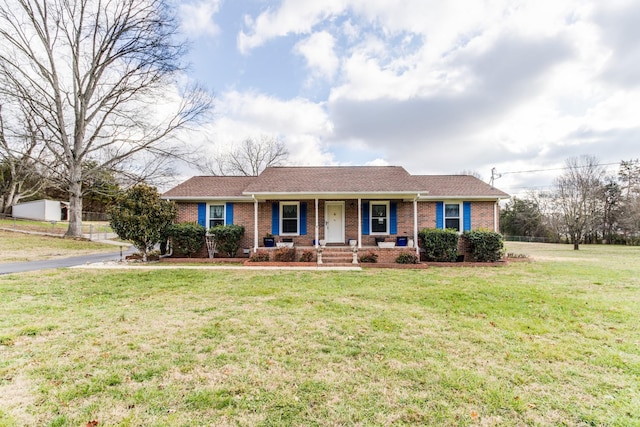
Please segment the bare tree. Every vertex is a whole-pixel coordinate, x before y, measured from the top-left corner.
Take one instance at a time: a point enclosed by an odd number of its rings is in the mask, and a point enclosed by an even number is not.
[[[601,200],[602,181],[605,171],[599,164],[596,158],[591,156],[582,156],[578,158],[571,158],[566,161],[567,170],[555,181],[555,199],[561,223],[574,246],[575,251],[579,249],[579,245],[585,235],[593,229],[597,219],[601,217],[598,212]]]
[[[633,159],[629,161],[621,161],[620,168],[619,167],[618,177],[623,193],[627,200],[628,200],[634,196],[640,195],[640,160],[636,159]]]
[[[32,119],[28,114],[20,115],[22,126],[26,131],[19,134],[15,134],[5,126],[5,120],[1,104],[0,107],[0,213],[6,214],[11,211],[11,207],[22,199],[31,197],[42,191],[48,184],[46,170],[40,164],[45,160],[44,147],[35,136],[37,131]]]
[[[637,158],[629,161],[622,161],[619,168],[618,179],[620,183],[622,200],[621,201],[621,210],[623,214],[619,216],[619,224],[625,240],[632,236],[637,237],[640,233],[640,162]]]
[[[465,175],[472,176],[481,180],[483,180],[482,176],[478,171],[469,169],[464,169],[458,174],[461,175]]]
[[[289,153],[283,142],[277,139],[263,135],[257,140],[251,137],[244,140],[239,146],[234,148],[229,153],[222,153],[205,160],[197,163],[201,172],[213,175],[224,175],[257,176],[267,167],[282,165],[286,163]]]
[[[177,38],[177,23],[166,0],[0,0],[0,97],[31,112],[38,127],[37,136],[45,145],[60,168],[55,170],[58,180],[68,189],[70,203],[68,236],[81,236],[83,180],[89,174],[122,169],[131,158],[144,153],[167,158],[175,154],[178,146],[175,142],[176,131],[185,128],[203,115],[210,107],[210,95],[196,87],[180,87],[182,72],[180,60],[185,52],[185,45]],[[90,161],[95,163],[95,168],[86,168]]]

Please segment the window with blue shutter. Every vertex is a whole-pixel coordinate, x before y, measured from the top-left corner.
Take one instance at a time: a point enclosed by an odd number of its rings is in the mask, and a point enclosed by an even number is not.
[[[444,227],[444,202],[436,202],[436,228],[439,229],[443,229]]]
[[[270,232],[274,235],[279,235],[279,203],[277,202],[273,202],[272,205],[272,232]]]
[[[198,224],[204,227],[206,227],[206,218],[207,214],[206,209],[207,211],[206,203],[198,203]]]
[[[470,231],[471,229],[471,202],[464,202],[463,205],[463,231]]]
[[[369,202],[362,202],[362,234],[365,235],[369,235],[370,233],[370,215]]]
[[[306,202],[302,202],[301,204],[300,202],[300,223],[299,225],[300,235],[306,235],[307,233],[307,204]]]
[[[230,225],[234,224],[234,216],[233,218],[234,212],[234,207],[233,203],[227,203],[226,206],[226,216],[225,221],[226,225]]]
[[[391,235],[396,235],[397,233],[397,224],[398,220],[397,209],[398,207],[397,202],[391,202],[390,205],[390,229],[389,231]]]

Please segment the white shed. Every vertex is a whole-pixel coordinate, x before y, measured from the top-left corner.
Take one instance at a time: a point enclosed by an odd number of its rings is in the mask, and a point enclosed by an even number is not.
[[[31,201],[17,204],[12,206],[12,217],[19,218],[49,221],[57,221],[66,220],[66,214],[63,218],[63,207],[66,208],[66,203],[58,201],[41,199],[41,200]]]

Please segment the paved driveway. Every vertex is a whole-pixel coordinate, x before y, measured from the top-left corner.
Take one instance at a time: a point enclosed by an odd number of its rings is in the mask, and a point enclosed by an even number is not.
[[[109,261],[116,261],[120,260],[120,252],[119,252],[84,255],[66,258],[37,261],[33,261],[9,263],[0,263],[0,274],[18,273],[22,272],[69,267],[91,263],[95,263]],[[123,252],[123,258],[127,253],[128,252]]]

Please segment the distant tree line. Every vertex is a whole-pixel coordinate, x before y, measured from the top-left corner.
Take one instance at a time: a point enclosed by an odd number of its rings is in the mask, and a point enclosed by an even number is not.
[[[500,222],[501,232],[507,236],[519,236],[534,240],[541,239],[545,241],[560,242],[565,241],[573,244],[576,251],[581,243],[598,243],[640,245],[640,159],[621,161],[617,175],[608,175],[595,157],[589,155],[566,160],[565,172],[556,178],[552,191],[533,192],[522,198],[512,198],[501,211]]]

